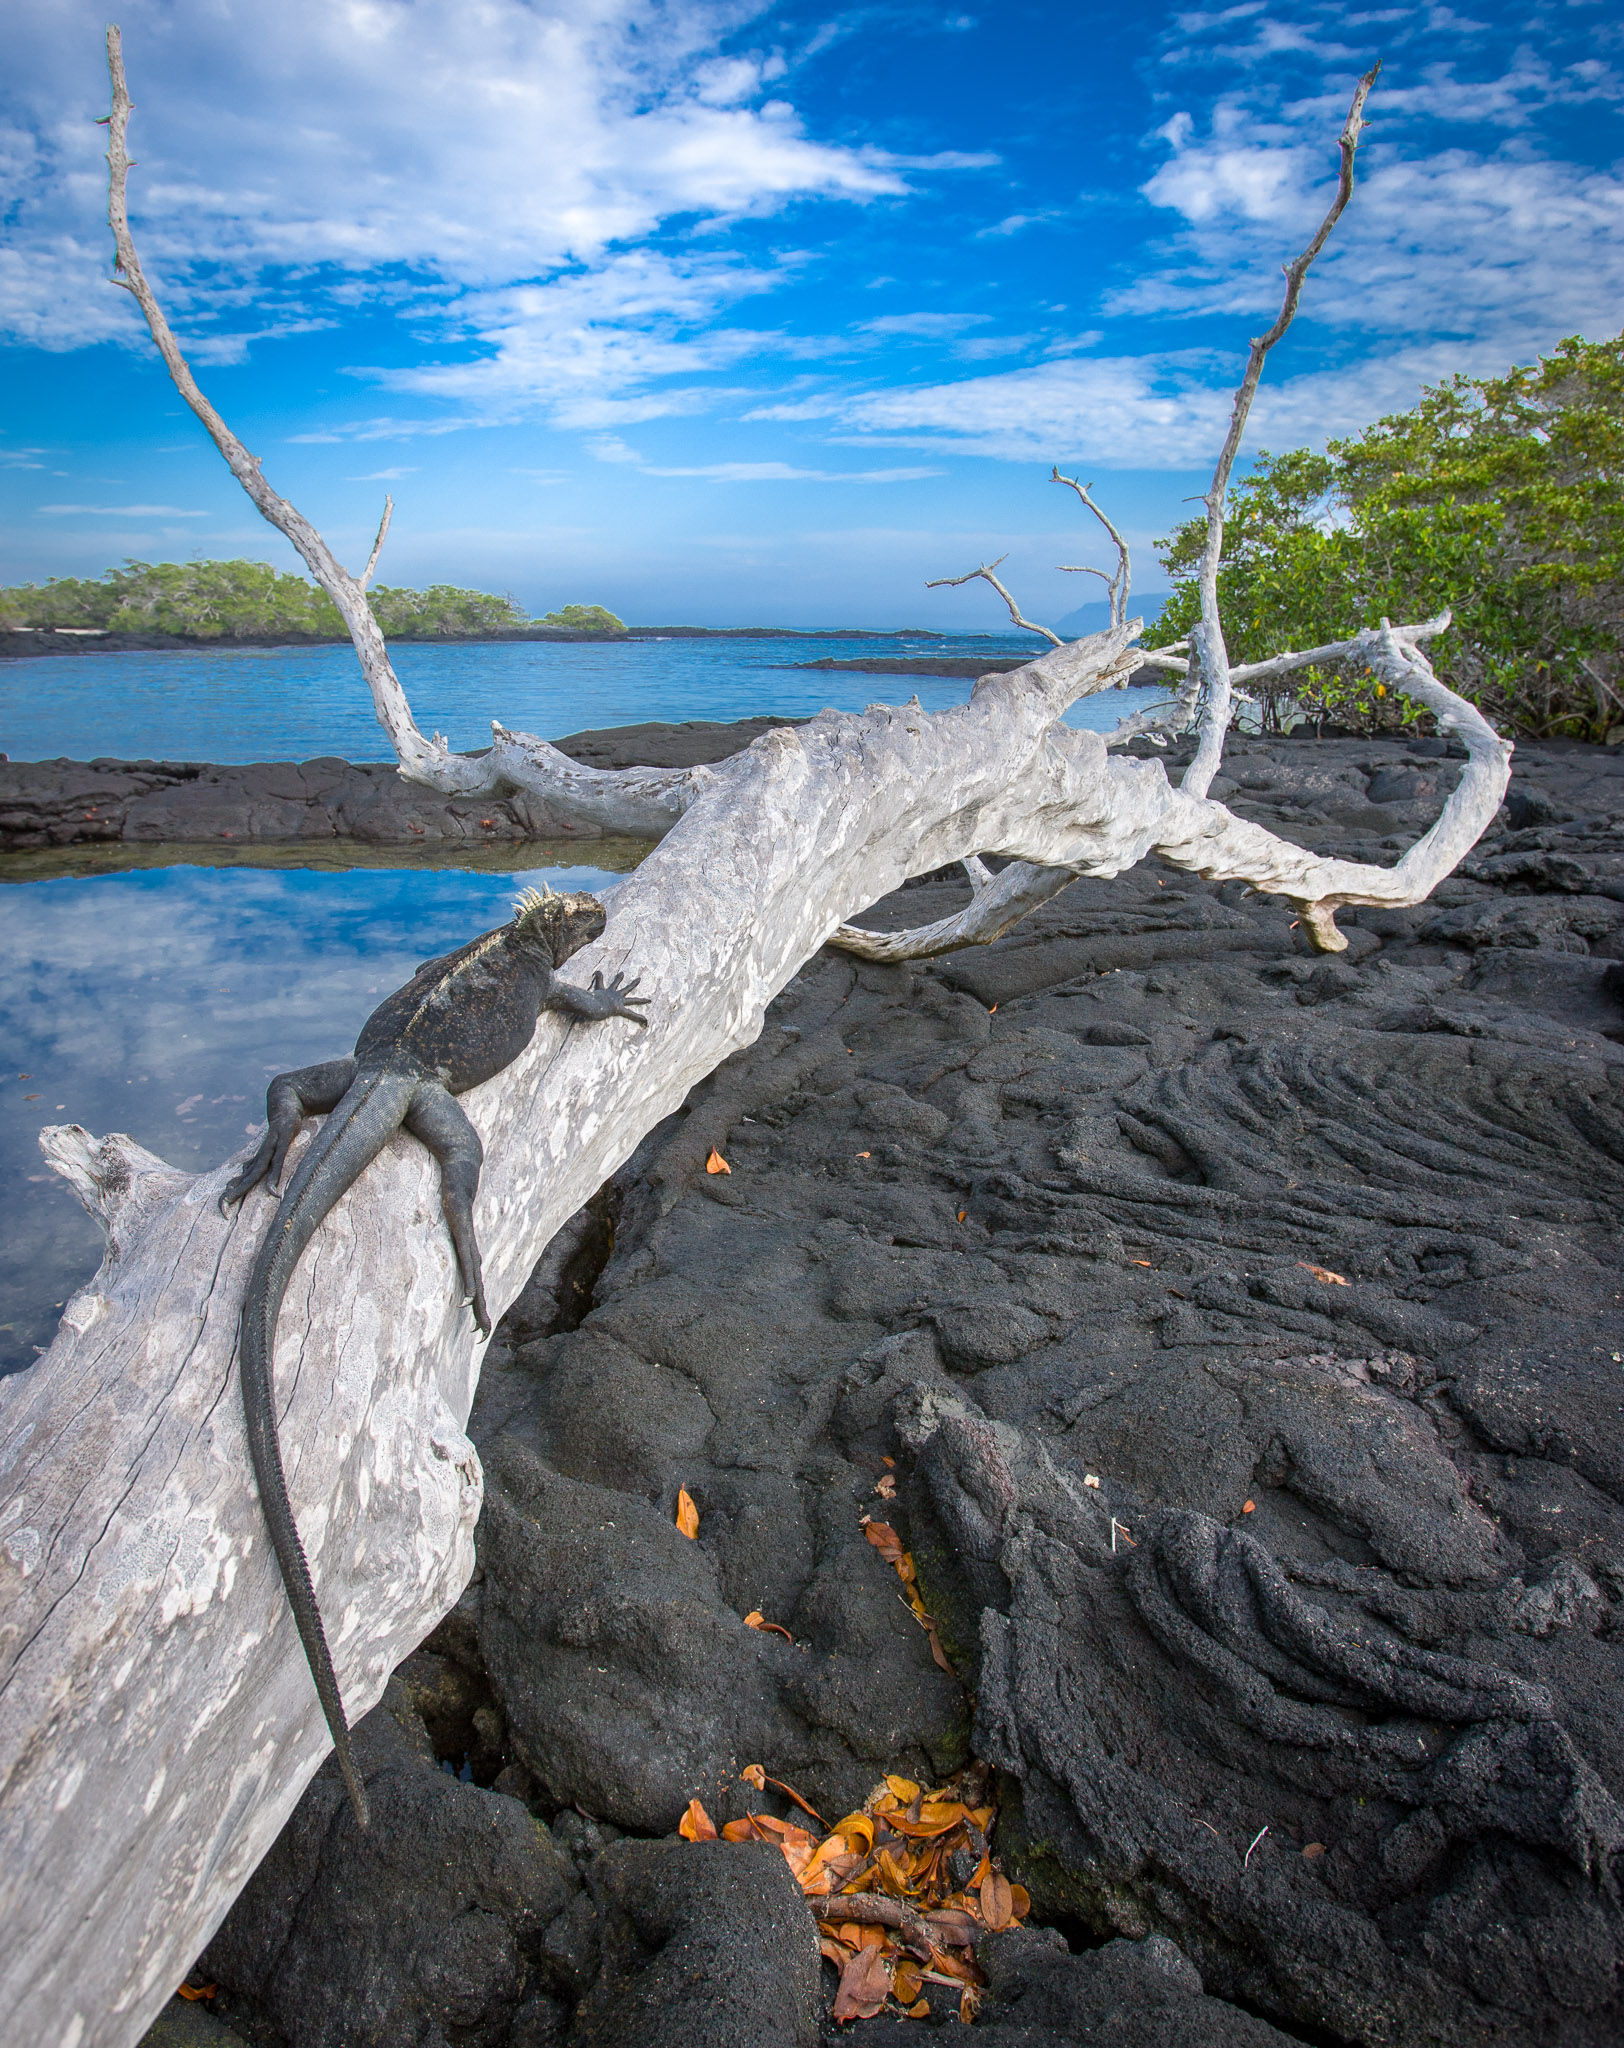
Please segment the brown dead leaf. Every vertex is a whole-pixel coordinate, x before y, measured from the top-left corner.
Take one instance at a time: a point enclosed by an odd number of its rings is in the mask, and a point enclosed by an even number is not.
[[[1024,1887],[1017,1883],[1011,1885],[1012,1911],[1016,1920],[1023,1920],[1029,1916],[1031,1909],[1031,1903],[1029,1895]]]
[[[690,1802],[679,1823],[679,1836],[693,1842],[713,1840],[717,1839],[717,1829],[699,1799],[695,1797]]]
[[[1347,1278],[1331,1270],[1308,1261],[1297,1261],[1299,1268],[1306,1270],[1323,1284],[1347,1287],[1352,1285]]]
[[[685,1488],[679,1488],[675,1520],[677,1528],[683,1535],[691,1540],[697,1539],[699,1528],[699,1517],[697,1507]]]
[[[932,1622],[928,1627],[928,1639],[933,1659],[937,1666],[951,1676],[955,1674],[954,1669],[941,1644],[935,1627]]]
[[[1135,1259],[1129,1262],[1138,1267],[1147,1268],[1151,1268],[1151,1261],[1143,1259]]]
[[[1302,1853],[1305,1860],[1314,1860],[1323,1856],[1326,1852],[1324,1844],[1317,1842],[1310,1842],[1304,1846]]]
[[[973,1948],[981,1929],[969,1912],[952,1907],[944,1907],[925,1912],[923,1916],[933,1936],[948,1947]]]
[[[966,1219],[967,1211],[962,1209],[956,1213],[956,1222],[963,1223]]]
[[[1014,1925],[1012,1890],[1009,1881],[999,1872],[989,1871],[978,1889],[984,1919],[988,1929],[995,1933]]]
[[[870,1521],[865,1526],[865,1538],[880,1554],[884,1561],[895,1567],[908,1555],[894,1529],[886,1523]]]
[[[964,2024],[973,2023],[979,2011],[981,2000],[979,1988],[967,1985],[961,1992],[959,2014],[960,2021]]]
[[[707,1174],[716,1175],[731,1175],[731,1166],[713,1145],[704,1164]]]
[[[759,1610],[754,1610],[743,1618],[746,1626],[758,1631],[778,1634],[787,1641],[793,1642],[794,1638],[791,1631],[779,1624],[766,1621]]]
[[[1245,1515],[1255,1512],[1255,1501],[1248,1499],[1243,1503],[1242,1514]]]
[[[832,2009],[832,2017],[838,2022],[874,2017],[882,2010],[891,1990],[891,1977],[882,1948],[865,1946],[844,1965]]]
[[[214,1998],[218,1990],[218,1984],[212,1983],[205,1986],[194,1986],[190,1984],[183,1984],[177,1988],[178,1995],[185,2001],[202,2001]]]
[[[764,1791],[766,1786],[766,1774],[763,1766],[757,1763],[745,1766],[740,1773],[741,1779],[750,1784],[758,1791]],[[754,1625],[747,1616],[747,1625]]]
[[[820,1932],[819,1939],[820,1951],[824,1958],[835,1964],[837,1968],[842,1968],[854,1952],[826,1932]]]
[[[861,1151],[854,1156],[859,1159],[870,1159],[871,1153],[867,1151]]]
[[[922,1996],[913,2004],[904,2009],[905,2017],[916,2020],[925,2020],[930,2018],[931,2010],[928,2000]]]
[[[896,1495],[896,1483],[894,1475],[888,1472],[882,1475],[876,1484],[874,1491],[877,1496],[886,1499],[894,1499]]]

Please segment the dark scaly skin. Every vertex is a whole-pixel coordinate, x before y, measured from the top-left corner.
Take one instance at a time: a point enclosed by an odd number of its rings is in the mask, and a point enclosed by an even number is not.
[[[535,896],[527,891],[512,922],[424,965],[371,1015],[358,1038],[353,1057],[276,1076],[267,1092],[268,1130],[257,1151],[221,1194],[222,1211],[264,1179],[277,1192],[288,1150],[307,1116],[332,1112],[294,1173],[256,1258],[242,1310],[239,1360],[250,1453],[268,1528],[352,1805],[363,1828],[369,1816],[309,1569],[287,1493],[277,1431],[272,1365],[279,1310],[298,1258],[331,1208],[402,1127],[426,1144],[441,1164],[442,1202],[466,1294],[481,1332],[491,1333],[471,1208],[483,1159],[479,1137],[454,1098],[505,1068],[528,1045],[543,1010],[560,1010],[585,1020],[622,1016],[642,1026],[643,999],[617,974],[607,988],[597,973],[589,990],[559,981],[555,969],[605,929],[605,911],[587,894]]]

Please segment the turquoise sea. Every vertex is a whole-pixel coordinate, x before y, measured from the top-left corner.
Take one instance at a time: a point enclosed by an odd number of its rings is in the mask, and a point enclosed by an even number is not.
[[[494,872],[454,867],[299,869],[282,853],[266,866],[173,865],[15,882],[0,893],[0,1304],[0,1373],[25,1367],[49,1341],[67,1295],[90,1278],[100,1260],[101,1233],[43,1162],[36,1142],[43,1124],[76,1121],[98,1134],[121,1129],[174,1165],[196,1170],[223,1161],[263,1119],[263,1091],[271,1073],[348,1051],[366,1014],[423,959],[501,921],[524,881],[611,891],[619,875],[587,864]],[[917,693],[928,710],[964,700],[968,682],[794,669],[797,659],[925,652],[914,640],[674,641],[612,645],[528,643],[395,649],[398,669],[420,725],[468,749],[487,742],[490,718],[549,737],[618,724],[856,708]],[[349,649],[67,656],[0,663],[0,748],[16,759],[111,757],[237,761],[335,756],[377,760],[387,753]],[[1073,722],[1109,726],[1151,693],[1131,691],[1084,703]],[[953,640],[951,653],[1025,653],[1024,636]]]

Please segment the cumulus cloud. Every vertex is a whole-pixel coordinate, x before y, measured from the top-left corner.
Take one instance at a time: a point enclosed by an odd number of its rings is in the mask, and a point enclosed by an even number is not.
[[[392,271],[410,295],[433,301],[436,287],[490,289],[597,258],[677,217],[757,214],[809,196],[864,201],[905,191],[904,163],[882,151],[826,144],[813,138],[788,100],[758,96],[783,69],[781,59],[721,56],[717,45],[759,10],[738,0],[522,0],[410,0],[391,6],[286,0],[271,20],[242,0],[132,0],[122,14],[141,168],[132,182],[132,208],[148,263],[175,307],[219,302],[220,285],[272,270],[299,272],[309,310],[332,282]],[[107,286],[101,133],[93,124],[106,105],[101,12],[84,0],[19,0],[8,21],[10,83],[0,115],[0,188],[11,232],[3,290],[13,334],[42,347],[71,347],[132,332],[129,305]]]

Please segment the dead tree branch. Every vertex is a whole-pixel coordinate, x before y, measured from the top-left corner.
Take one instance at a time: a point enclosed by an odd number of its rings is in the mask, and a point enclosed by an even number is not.
[[[334,602],[352,638],[379,719],[405,772],[436,752],[416,728],[364,590],[387,526],[387,515],[366,574],[357,580],[344,569],[313,525],[265,482],[260,461],[246,449],[201,391],[145,275],[130,230],[127,211],[128,127],[132,106],[125,79],[120,29],[109,25],[105,40],[113,95],[109,125],[109,219],[116,251],[114,282],[135,297],[178,392],[209,433],[232,472],[262,516],[291,542],[317,581]]]
[[[1229,479],[1268,354],[1288,330],[1296,314],[1306,276],[1352,196],[1356,153],[1363,123],[1362,109],[1380,71],[1379,63],[1358,81],[1339,142],[1339,186],[1310,244],[1285,268],[1286,288],[1279,313],[1270,329],[1252,342],[1246,371],[1234,400],[1230,423],[1206,499],[1207,535],[1197,575],[1202,619],[1191,635],[1192,661],[1185,697],[1193,713],[1200,698],[1198,747],[1180,785],[1196,796],[1205,796],[1217,771],[1232,710],[1232,679],[1218,600],[1218,581]]]
[[[957,587],[978,578],[986,581],[996,590],[1007,606],[1011,620],[1018,627],[1039,634],[1056,647],[1065,643],[1049,628],[1025,619],[1012,595],[994,572],[1006,558],[1002,556],[989,565],[984,564],[969,572],[957,577],[928,580],[925,587]]]
[[[384,508],[376,538],[366,565],[356,582],[363,591],[369,583],[375,570],[391,523],[393,508],[392,495],[386,494]]]
[[[1052,468],[1050,481],[1068,486],[1103,526],[1118,551],[1118,567],[1114,574],[1074,565],[1056,565],[1066,573],[1087,573],[1096,575],[1106,582],[1110,606],[1109,623],[1114,626],[1123,622],[1131,589],[1131,566],[1129,550],[1124,536],[1092,496],[1092,483],[1085,485],[1074,478],[1062,476],[1056,467]]]

